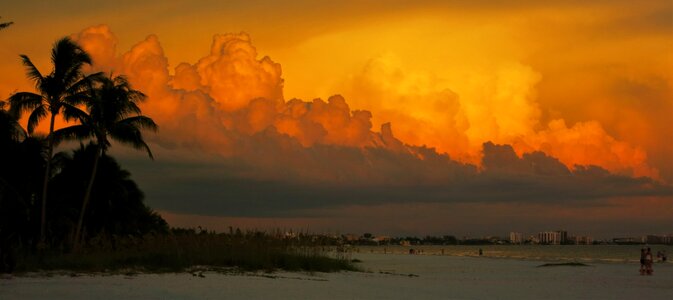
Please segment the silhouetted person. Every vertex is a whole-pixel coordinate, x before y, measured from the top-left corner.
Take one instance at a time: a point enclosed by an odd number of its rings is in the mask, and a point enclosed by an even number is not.
[[[648,275],[652,275],[653,273],[653,265],[652,267],[653,261],[653,257],[651,251],[652,250],[648,247],[646,251],[645,258],[645,262],[646,274]]]
[[[641,248],[640,261],[640,267],[639,271],[641,275],[645,275],[646,271],[646,250],[645,248]]]

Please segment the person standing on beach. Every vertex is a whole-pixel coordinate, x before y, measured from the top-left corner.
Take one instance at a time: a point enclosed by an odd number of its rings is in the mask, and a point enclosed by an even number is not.
[[[646,271],[646,250],[645,248],[641,248],[640,261],[640,267],[639,271],[641,275],[645,275]]]
[[[653,257],[651,251],[652,250],[648,247],[646,251],[645,259],[646,273],[648,275],[652,275],[653,273],[653,268],[652,263],[653,265]]]

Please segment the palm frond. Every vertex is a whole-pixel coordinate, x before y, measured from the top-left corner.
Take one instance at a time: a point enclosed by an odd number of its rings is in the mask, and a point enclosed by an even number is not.
[[[138,105],[134,102],[129,100],[124,107],[124,111],[125,115],[132,114],[138,115],[141,114],[141,110]]]
[[[116,88],[125,92],[125,97],[131,102],[141,102],[146,99],[146,95],[140,91],[132,89],[128,80],[126,76],[120,75],[113,78],[113,83]]]
[[[69,95],[63,98],[63,102],[70,105],[75,106],[88,106],[90,101],[91,101],[92,96],[91,96],[90,92],[82,92],[70,95]]]
[[[44,96],[29,92],[19,92],[14,94],[9,97],[8,101],[10,105],[10,113],[18,118],[20,118],[23,112],[28,110],[32,110],[43,104],[43,97]]]
[[[142,102],[146,100],[147,96],[143,93],[137,90],[132,90],[127,94],[129,94],[128,97],[132,102]]]
[[[39,122],[47,116],[48,112],[48,111],[45,105],[41,105],[37,107],[31,112],[31,113],[28,120],[27,129],[29,134],[32,134],[35,128]]]
[[[62,108],[63,106],[63,116],[66,121],[73,121],[75,120],[80,122],[84,124],[88,123],[88,114],[84,111],[76,106],[67,103],[63,103]]]
[[[28,56],[22,54],[20,56],[22,60],[22,63],[26,69],[26,76],[31,80],[35,82],[35,86],[37,90],[40,90],[40,88],[43,82],[44,78],[44,77],[34,64],[32,62]]]
[[[75,125],[59,129],[54,131],[53,134],[55,145],[57,145],[63,141],[68,140],[80,140],[93,137],[93,133],[90,127],[86,125],[78,124],[80,125]]]
[[[109,129],[109,133],[112,139],[123,144],[129,145],[136,149],[141,150],[145,150],[148,154],[151,159],[154,159],[151,151],[149,147],[145,142],[141,132],[138,127],[132,125],[128,123],[123,123]]]
[[[152,152],[149,146],[142,140],[138,141],[137,141],[130,144],[133,148],[140,150],[145,150],[147,153],[150,159],[154,160],[154,157]]]
[[[104,77],[104,72],[98,72],[96,73],[90,74],[83,77],[69,86],[66,91],[67,94],[70,95],[78,94],[84,92],[88,92],[94,89],[94,85],[102,78]]]
[[[151,130],[151,131],[155,132],[158,130],[158,126],[151,118],[144,116],[133,116],[135,117],[130,117],[119,121],[119,124],[126,126],[125,124],[128,124],[128,126],[132,126],[138,128]]]

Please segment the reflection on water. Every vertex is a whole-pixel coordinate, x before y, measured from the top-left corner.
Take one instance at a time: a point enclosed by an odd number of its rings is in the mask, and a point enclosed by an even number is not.
[[[481,245],[477,246],[451,245],[435,245],[431,246],[417,245],[407,246],[389,245],[387,246],[355,246],[347,249],[346,252],[363,253],[392,254],[408,254],[413,251],[417,255],[475,256],[479,256],[479,248],[483,253],[482,257],[553,261],[565,261],[619,263],[637,263],[640,258],[640,249],[645,246],[639,245]],[[666,251],[669,264],[673,253],[673,245],[649,245],[656,259],[657,251]]]

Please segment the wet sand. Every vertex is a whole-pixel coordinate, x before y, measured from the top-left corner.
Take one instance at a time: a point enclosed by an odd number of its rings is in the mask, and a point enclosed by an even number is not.
[[[0,279],[0,299],[495,299],[673,299],[673,263],[655,264],[655,274],[651,276],[639,276],[637,263],[594,263],[587,267],[558,266],[554,267],[536,267],[546,262],[479,257],[459,257],[428,255],[376,254],[359,253],[352,256],[363,261],[357,264],[366,272],[315,273],[311,274],[282,272],[271,273],[223,274],[205,271],[201,277],[186,273],[172,274],[112,275],[85,275],[73,277],[67,275],[16,277]]]

